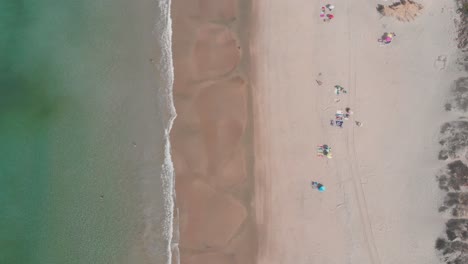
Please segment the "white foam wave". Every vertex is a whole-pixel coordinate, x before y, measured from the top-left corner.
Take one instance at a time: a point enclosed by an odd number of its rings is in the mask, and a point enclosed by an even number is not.
[[[173,164],[171,156],[171,150],[170,133],[174,121],[177,116],[173,100],[173,94],[174,72],[172,54],[172,33],[171,6],[171,0],[161,0],[157,3],[161,12],[157,20],[153,34],[158,34],[162,50],[160,60],[157,66],[162,77],[161,81],[162,85],[159,90],[160,96],[159,95],[160,104],[165,109],[161,109],[165,114],[164,119],[165,127],[164,142],[164,162],[162,166],[162,171],[161,176],[165,202],[164,232],[164,237],[167,242],[166,246],[166,251],[168,258],[167,264],[172,264],[173,252],[178,252],[178,243],[173,241],[174,235],[174,224],[175,194],[175,177]],[[179,262],[177,257],[177,263]]]

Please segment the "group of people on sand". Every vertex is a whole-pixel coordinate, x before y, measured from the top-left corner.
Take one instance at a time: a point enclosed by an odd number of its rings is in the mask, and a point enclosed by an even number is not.
[[[330,159],[332,158],[331,149],[332,148],[325,144],[323,145],[321,145],[317,146],[317,156],[322,157],[326,157]]]
[[[330,126],[336,126],[342,128],[345,121],[349,119],[353,113],[350,107],[346,107],[345,111],[339,110],[336,111],[334,119],[330,120]],[[323,18],[324,22],[328,22],[334,18],[334,16],[332,13],[335,7],[330,4],[321,7],[320,17]],[[322,157],[332,158],[331,148],[328,144],[325,144],[317,146],[317,156]],[[397,35],[393,32],[385,32],[378,40],[381,44],[386,45],[390,44]],[[316,181],[312,181],[312,187],[318,191],[322,192],[326,189],[324,185]],[[347,94],[348,92],[345,88],[340,85],[335,85],[335,94],[338,95],[343,94]],[[362,127],[363,123],[359,121],[355,121],[355,123],[358,127]],[[322,85],[322,81],[317,81],[318,85]],[[339,102],[341,99],[335,99],[335,102]]]
[[[317,146],[317,156],[322,157],[326,157],[330,159],[332,158],[331,147],[326,144],[321,145]],[[312,181],[312,188],[316,189],[320,192],[322,192],[326,189],[324,185],[318,182],[314,181]]]
[[[353,113],[350,107],[346,107],[344,111],[338,109],[335,115],[335,119],[330,120],[330,125],[335,126],[342,128],[345,120],[349,120]],[[330,159],[332,158],[331,147],[327,144],[317,145],[317,156],[322,157],[326,157]],[[326,189],[324,185],[316,181],[312,181],[312,188],[316,189],[320,192],[322,192]],[[335,94],[339,95],[341,93],[347,94],[347,90],[343,87],[339,85],[335,85]],[[355,121],[355,124],[360,127],[362,126],[362,123],[358,121]]]
[[[331,4],[327,4],[327,5],[321,7],[320,18],[322,18],[324,22],[330,22],[334,17],[334,15],[332,13],[335,7]],[[389,32],[385,32],[382,36],[382,37],[378,39],[378,43],[379,42],[385,45],[386,45],[391,43],[394,37],[396,37],[396,34],[393,32],[387,33]]]
[[[332,13],[334,6],[330,4],[325,5],[327,6],[322,6],[320,16],[323,20],[324,22],[328,22],[332,20],[334,17],[334,15]]]
[[[353,113],[349,107],[346,107],[344,112],[341,110],[337,110],[335,114],[335,120],[330,120],[330,125],[332,126],[336,125],[338,127],[342,128],[345,120],[349,120],[350,117]]]

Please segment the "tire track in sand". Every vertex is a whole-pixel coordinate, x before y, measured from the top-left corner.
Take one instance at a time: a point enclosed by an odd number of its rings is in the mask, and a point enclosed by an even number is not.
[[[353,183],[354,195],[358,202],[358,206],[360,217],[360,221],[364,230],[365,240],[368,254],[372,264],[380,264],[380,260],[374,238],[374,236],[368,212],[366,199],[359,175],[358,166],[357,154],[355,146],[355,137],[354,135],[355,125],[350,123],[350,127],[347,132],[345,139],[347,156],[345,159],[349,161],[348,166],[350,167],[349,174],[350,172]],[[347,3],[346,10],[348,37],[348,86],[350,91],[349,96],[349,104],[352,109],[355,109],[356,101],[357,87],[356,58],[353,52],[356,50],[356,46],[352,36],[353,31],[350,14],[350,7]]]

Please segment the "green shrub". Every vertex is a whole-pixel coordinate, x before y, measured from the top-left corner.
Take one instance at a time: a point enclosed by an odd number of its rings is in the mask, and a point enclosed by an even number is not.
[[[464,2],[459,10],[460,12],[466,15],[468,15],[468,2],[465,3]]]

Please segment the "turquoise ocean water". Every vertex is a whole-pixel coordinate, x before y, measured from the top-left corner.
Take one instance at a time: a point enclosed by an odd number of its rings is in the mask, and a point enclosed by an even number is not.
[[[168,92],[171,84],[171,67],[167,51],[167,15],[169,3],[143,0],[134,1],[118,0],[41,0],[0,0],[0,262],[8,264],[127,263],[165,263],[169,259],[168,246],[170,240],[171,192],[171,169],[164,151],[166,144],[165,139],[172,110]]]

